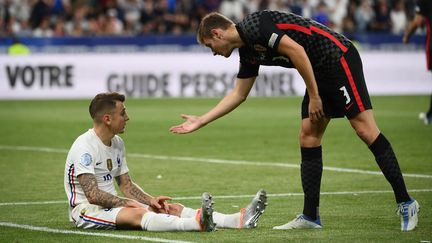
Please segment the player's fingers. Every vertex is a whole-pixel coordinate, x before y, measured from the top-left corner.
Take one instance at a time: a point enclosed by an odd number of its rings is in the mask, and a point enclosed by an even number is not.
[[[323,118],[325,117],[325,114],[323,110],[320,110],[320,117]]]
[[[160,202],[156,202],[152,205],[158,209],[161,209],[163,207],[158,203]]]
[[[168,196],[160,196],[158,197],[160,202],[161,201],[171,200],[172,198]]]
[[[168,214],[169,210],[169,205],[166,203],[163,204],[165,212],[167,212]]]
[[[309,113],[309,118],[312,123],[316,122],[315,121],[315,117],[313,113]]]
[[[189,119],[190,116],[185,114],[181,114],[181,118],[186,119],[186,120]]]
[[[184,132],[183,131],[182,128],[178,128],[172,131],[172,132],[176,134],[180,134]]]
[[[182,125],[178,125],[178,126],[171,127],[170,130],[172,133],[182,133],[183,130],[184,132],[184,129]]]

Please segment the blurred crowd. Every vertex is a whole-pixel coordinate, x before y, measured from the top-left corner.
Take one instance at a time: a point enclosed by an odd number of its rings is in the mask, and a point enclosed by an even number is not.
[[[259,10],[267,9],[291,12],[313,19],[338,31],[346,33],[375,32],[402,34],[408,23],[414,16],[414,10],[415,0],[0,0],[0,36],[37,37],[54,37],[71,36],[75,37],[92,36],[137,36],[149,34],[171,34],[175,35],[194,34],[202,17],[209,12],[218,11],[236,21],[240,21],[247,14]]]

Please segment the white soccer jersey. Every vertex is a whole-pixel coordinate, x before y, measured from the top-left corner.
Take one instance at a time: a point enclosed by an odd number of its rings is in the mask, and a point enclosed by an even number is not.
[[[79,204],[84,202],[88,203],[88,201],[77,178],[78,175],[86,173],[94,174],[97,180],[99,189],[117,196],[117,194],[114,183],[114,178],[128,172],[128,169],[125,156],[125,149],[123,140],[117,135],[111,140],[111,146],[109,147],[103,144],[93,129],[89,129],[89,130],[77,138],[73,144],[68,154],[65,167],[64,180],[64,185],[70,208],[72,208]]]

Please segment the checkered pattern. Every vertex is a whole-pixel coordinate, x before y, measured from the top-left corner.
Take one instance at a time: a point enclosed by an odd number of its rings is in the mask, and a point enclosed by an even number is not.
[[[320,190],[320,185],[322,174],[323,167],[322,160],[321,158],[315,158],[317,159],[313,159],[303,160],[301,164],[301,176],[303,189],[305,196],[313,198],[319,198]]]
[[[351,43],[346,37],[314,21],[294,14],[275,11],[258,11],[247,16],[244,20],[237,24],[237,28],[246,46],[240,48],[240,57],[242,63],[248,63],[264,65],[275,65],[290,68],[295,68],[291,62],[284,62],[277,56],[280,56],[275,50],[268,50],[265,52],[257,51],[255,46],[258,44],[265,47],[268,47],[269,36],[265,36],[269,29],[275,28],[276,24],[288,24],[297,26],[309,32],[308,34],[297,29],[287,29],[281,30],[287,35],[302,46],[305,50],[311,62],[315,72],[327,72],[332,70],[334,64],[339,63],[340,58],[344,52],[334,41],[335,39],[345,47],[349,47]],[[311,30],[311,27],[320,30],[330,34],[326,36]],[[262,17],[264,14],[269,15],[271,20],[269,23],[263,21]],[[332,36],[333,40],[328,37]],[[275,25],[273,26],[265,26],[267,25]]]
[[[375,159],[381,170],[387,180],[391,185],[395,194],[396,200],[398,202],[404,202],[410,200],[404,181],[398,162],[391,145],[384,135],[381,132],[376,139],[369,147],[375,157]]]
[[[404,181],[402,175],[400,168],[398,164],[397,159],[391,146],[387,146],[389,147],[381,154],[377,156],[376,155],[376,160],[380,168],[387,180],[391,183],[399,183]]]

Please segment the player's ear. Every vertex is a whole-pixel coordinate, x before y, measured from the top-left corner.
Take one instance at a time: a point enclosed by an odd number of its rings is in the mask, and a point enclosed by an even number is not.
[[[104,114],[102,117],[102,122],[105,124],[110,125],[111,121],[111,115],[109,114]]]
[[[220,29],[211,29],[211,32],[214,38],[220,39],[221,36]]]

